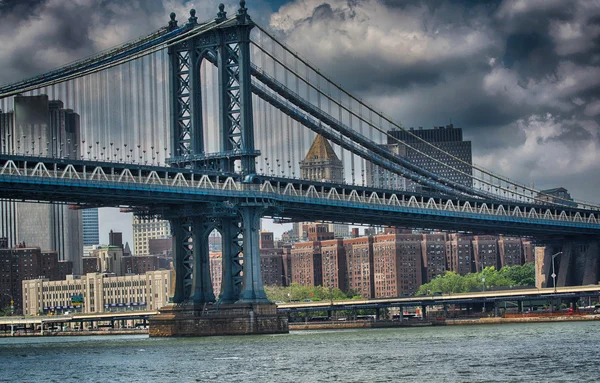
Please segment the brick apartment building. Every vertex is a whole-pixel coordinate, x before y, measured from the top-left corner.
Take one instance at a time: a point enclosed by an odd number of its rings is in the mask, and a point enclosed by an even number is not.
[[[14,301],[14,312],[20,315],[23,311],[22,292],[22,282],[26,280],[40,279],[44,279],[53,281],[65,279],[67,275],[72,274],[73,270],[73,265],[72,261],[59,261],[58,253],[54,251],[41,251],[39,247],[30,247],[26,248],[20,248],[0,249],[0,310],[10,305],[11,296]]]

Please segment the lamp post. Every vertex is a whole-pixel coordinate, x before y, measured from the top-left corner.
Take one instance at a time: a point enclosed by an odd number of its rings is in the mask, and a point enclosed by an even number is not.
[[[552,256],[552,273],[551,277],[553,278],[553,282],[554,292],[555,294],[557,292],[556,283],[556,276],[557,276],[555,272],[555,257],[556,257],[561,254],[562,254],[562,251],[561,251],[557,253],[553,255]]]
[[[485,292],[485,275],[483,275],[483,270],[482,272],[482,291]],[[485,297],[483,297],[484,301],[483,302],[483,312],[487,311],[486,310],[486,304]]]
[[[288,284],[288,285],[290,288],[290,292],[288,294],[288,301],[290,301],[291,303],[292,297],[292,291],[291,278],[286,275],[282,274],[281,276],[285,279]]]

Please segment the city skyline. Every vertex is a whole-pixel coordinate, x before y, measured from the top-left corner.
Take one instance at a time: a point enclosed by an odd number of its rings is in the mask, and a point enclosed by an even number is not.
[[[541,189],[563,186],[577,199],[596,202],[595,191],[600,181],[597,153],[600,109],[598,86],[600,77],[598,46],[594,38],[599,32],[592,19],[599,14],[598,7],[583,1],[572,1],[569,8],[558,2],[485,1],[474,5],[468,2],[397,2],[370,0],[364,2],[297,0],[293,1],[248,1],[253,19],[265,26],[335,80],[406,127],[431,126],[451,123],[464,130],[465,139],[473,141],[473,162],[528,185]],[[0,58],[5,70],[0,76],[0,84],[27,77],[139,36],[164,25],[170,11],[177,12],[179,20],[185,20],[191,7],[195,7],[200,19],[208,19],[215,13],[218,1],[206,1],[199,4],[189,1],[147,1],[137,7],[120,1],[67,3],[59,1],[3,1],[0,10],[6,17],[0,35],[14,34]],[[124,239],[132,244],[130,218],[111,209],[100,211],[100,231],[105,234],[111,229],[124,232]],[[82,33],[79,37],[64,33],[66,24],[80,23]],[[39,59],[24,63],[21,57],[32,50]],[[238,1],[228,1],[225,9],[231,13],[237,9]],[[315,34],[319,36],[319,50],[306,42],[315,41]],[[281,233],[286,229],[273,224],[269,229]],[[65,13],[81,17],[66,18]]]

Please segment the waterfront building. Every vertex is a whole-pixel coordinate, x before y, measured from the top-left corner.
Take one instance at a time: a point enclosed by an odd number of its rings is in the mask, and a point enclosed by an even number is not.
[[[422,256],[423,268],[422,266],[423,275],[422,279],[425,283],[429,282],[439,275],[444,275],[447,269],[446,243],[447,239],[447,233],[434,233],[432,234],[423,234],[421,247],[422,251]]]
[[[447,263],[449,270],[453,271],[461,275],[465,275],[474,271],[475,267],[473,247],[473,236],[461,234],[449,234],[449,239],[446,243],[446,247]]]
[[[344,239],[343,244],[346,257],[348,289],[356,294],[365,298],[369,298],[373,297],[374,288],[373,275],[373,237],[369,237],[350,238]]]
[[[498,242],[497,244],[498,237],[490,235],[479,235],[473,237],[473,253],[475,264],[475,271],[480,272],[486,267],[492,266],[499,270],[499,265]]]
[[[306,242],[299,242],[295,244],[291,251],[291,256],[292,282],[305,286],[318,286],[322,284],[322,263],[321,246],[320,241],[310,241]]]
[[[134,215],[133,222],[134,250],[134,255],[150,255],[149,241],[152,239],[170,239],[171,235],[169,222],[165,220],[161,220],[157,218],[144,218]]]
[[[210,251],[209,254],[210,269],[211,279],[215,296],[218,297],[220,293],[221,286],[222,280],[222,251]]]
[[[282,250],[283,274],[283,280],[284,286],[289,286],[292,282],[292,253],[291,255],[292,245],[283,245]]]
[[[61,100],[49,100],[47,95],[14,96],[14,112],[0,114],[0,134],[2,141],[0,147],[4,153],[19,153],[29,155],[39,155],[66,158],[80,158],[80,132],[79,115],[70,109],[65,109]],[[61,260],[69,260],[73,262],[73,271],[80,274],[83,240],[81,210],[73,209],[61,204],[44,204],[16,202],[4,200],[0,202],[0,236],[7,238],[10,248],[21,243],[50,250],[57,251]]]
[[[396,234],[381,234],[373,237],[373,275],[374,285],[373,298],[397,297],[399,295],[398,266],[398,261],[399,255],[397,243],[397,238]]]
[[[283,278],[284,274],[283,259],[283,248],[270,248],[260,249],[261,276],[264,285],[268,286],[275,285],[280,286],[284,285]]]
[[[66,280],[52,281],[42,278],[23,281],[22,286],[23,311],[24,315],[32,315],[54,313],[77,310],[84,313],[98,313],[110,311],[149,310],[156,310],[168,304],[171,293],[171,270],[158,270],[139,275],[116,276],[109,273],[91,273],[81,276],[67,276]],[[83,299],[83,306],[76,308],[72,302],[72,296],[82,295]]]
[[[169,262],[161,262],[162,259],[157,255],[139,256],[133,256],[125,252],[123,246],[113,245],[100,246],[92,252],[90,256],[83,259],[83,269],[88,273],[111,273],[117,276],[121,276],[133,274],[143,274],[147,272],[162,269],[166,269],[170,268]]]
[[[335,239],[325,240],[321,241],[322,265],[322,286],[330,288],[338,288],[343,291],[348,291],[346,258],[345,249],[343,243],[343,239],[339,238]]]
[[[523,248],[522,239],[518,237],[512,237],[500,236],[497,241],[498,245],[500,268],[507,266],[523,265],[524,261],[523,257],[524,255]]]
[[[418,234],[397,234],[396,244],[398,253],[397,260],[398,295],[406,295],[415,293],[423,283],[422,261],[422,237]]]
[[[66,278],[67,275],[72,273],[73,266],[71,261],[60,261],[57,252],[53,251],[43,251],[38,247],[32,247],[26,248],[20,248],[0,249],[0,310],[9,305],[11,298],[14,300],[14,313],[21,314],[23,309],[22,294],[22,281],[39,278],[44,278],[50,280],[58,280]]]
[[[534,247],[531,240],[523,238],[522,240],[521,238],[523,253],[524,263],[528,263],[535,262],[534,251]]]

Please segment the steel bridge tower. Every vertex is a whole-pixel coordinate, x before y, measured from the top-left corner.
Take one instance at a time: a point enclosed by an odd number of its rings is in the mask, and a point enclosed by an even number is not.
[[[234,18],[227,17],[223,4],[219,5],[219,11],[209,31],[169,46],[171,114],[170,121],[172,153],[171,166],[182,168],[202,168],[243,175],[254,174],[256,157],[260,154],[255,148],[252,106],[250,47],[250,33],[254,25],[242,0]],[[170,221],[172,232],[175,275],[175,289],[173,299],[174,306],[196,311],[195,317],[201,316],[208,306],[224,313],[227,306],[238,313],[246,310],[253,323],[260,315],[269,317],[263,323],[258,319],[260,329],[249,331],[254,333],[287,332],[287,318],[278,316],[275,306],[268,300],[264,290],[261,274],[259,240],[260,219],[268,206],[263,200],[231,200],[224,203],[210,202],[200,206],[195,205],[183,208],[169,208],[161,215]],[[219,133],[219,154],[205,154],[205,138],[203,134],[201,63],[205,60],[216,66],[218,73]],[[208,236],[214,228],[222,234],[223,248],[223,269],[221,293],[217,300],[213,291],[210,270]],[[173,335],[173,327],[182,326],[156,321],[166,334],[155,331],[154,335]],[[191,10],[189,20],[183,28],[193,29],[198,26],[195,10]],[[178,28],[175,13],[170,14],[169,30]],[[194,327],[211,326],[209,321]],[[224,333],[237,333],[226,329]]]

